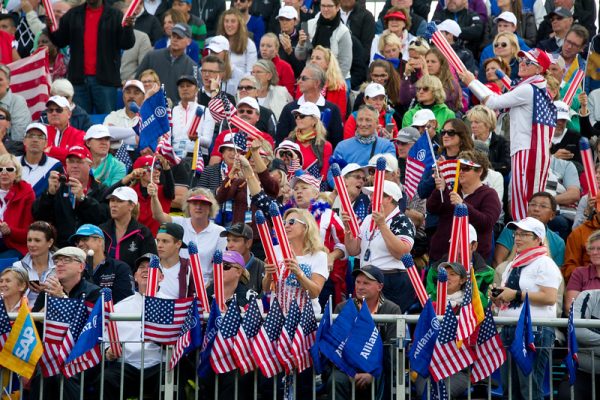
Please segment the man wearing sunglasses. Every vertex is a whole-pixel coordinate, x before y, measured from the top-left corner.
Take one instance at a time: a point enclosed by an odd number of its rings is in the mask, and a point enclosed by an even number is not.
[[[551,34],[539,42],[539,48],[552,53],[557,52],[562,47],[567,33],[573,24],[573,16],[570,10],[561,7],[560,6],[546,16],[550,20],[551,30]],[[540,31],[541,35],[544,32]]]
[[[48,145],[45,151],[48,155],[58,159],[64,164],[66,160],[67,154],[70,148],[74,146],[85,146],[83,137],[86,133],[73,127],[70,124],[71,111],[69,102],[65,97],[59,96],[51,96],[46,105],[46,111],[48,119],[47,135],[48,141]]]

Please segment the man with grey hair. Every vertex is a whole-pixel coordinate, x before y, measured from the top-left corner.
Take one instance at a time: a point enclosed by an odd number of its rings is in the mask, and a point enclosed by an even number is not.
[[[27,126],[32,120],[30,112],[25,99],[21,96],[13,93],[10,89],[10,69],[5,65],[0,63],[0,107],[1,107],[9,111],[11,117],[10,140],[13,142],[22,142],[25,135],[25,131]],[[11,153],[12,149],[8,148]]]
[[[321,119],[328,133],[328,138],[334,149],[343,138],[342,113],[346,116],[346,110],[340,110],[334,103],[327,101],[321,93],[326,81],[325,72],[319,67],[312,63],[308,63],[303,70],[298,80],[298,86],[302,96],[298,99],[287,104],[282,110],[277,128],[276,144],[281,143],[295,127],[294,117],[292,111],[298,109],[300,105],[306,102],[311,102],[317,105],[321,112]]]

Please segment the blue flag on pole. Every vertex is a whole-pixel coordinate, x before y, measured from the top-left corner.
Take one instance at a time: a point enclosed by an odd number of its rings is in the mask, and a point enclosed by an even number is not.
[[[342,371],[349,376],[355,376],[356,370],[348,361],[343,358],[343,353],[348,337],[354,326],[358,313],[354,301],[351,299],[348,300],[328,332],[325,332],[319,346],[320,351]]]
[[[528,376],[532,371],[533,363],[535,356],[535,348],[533,331],[529,305],[528,294],[526,294],[526,298],[522,308],[520,316],[516,327],[514,339],[509,349],[509,350],[518,366],[524,375]]]
[[[319,343],[322,339],[324,334],[330,330],[332,324],[331,301],[331,297],[325,306],[325,310],[323,314],[317,331],[314,345],[312,346],[310,350],[313,361],[313,367],[316,374],[321,374],[324,369],[324,365],[326,361],[320,351],[319,347]]]
[[[366,372],[376,377],[381,376],[383,367],[383,343],[379,332],[371,316],[369,308],[366,303],[363,299],[363,303],[343,350],[343,358],[356,369],[362,371]]]
[[[210,357],[215,339],[220,327],[222,319],[220,311],[214,299],[213,300],[204,338],[200,352],[200,362],[197,371],[199,377],[206,378],[212,370],[210,361]]]
[[[573,311],[574,301],[571,305],[569,314],[567,340],[568,338],[568,351],[567,355],[565,359],[565,363],[568,370],[569,376],[569,383],[571,386],[575,384],[576,378],[576,373],[578,366],[578,347],[573,319]]]
[[[431,168],[435,161],[434,154],[432,154],[432,147],[430,147],[430,141],[427,134],[422,134],[415,144],[410,148],[406,162],[405,183],[405,187],[408,197],[411,198],[416,194],[418,185],[423,176],[429,176]]]
[[[423,310],[420,315],[414,334],[414,340],[409,353],[411,370],[412,369],[419,373],[423,378],[430,376],[429,367],[440,328],[440,324],[431,301],[429,298],[424,306]]]
[[[145,101],[140,110],[140,117],[141,119],[139,139],[139,149],[141,150],[148,147],[155,151],[159,138],[170,130],[169,122],[167,112],[166,97],[162,88],[156,93]]]

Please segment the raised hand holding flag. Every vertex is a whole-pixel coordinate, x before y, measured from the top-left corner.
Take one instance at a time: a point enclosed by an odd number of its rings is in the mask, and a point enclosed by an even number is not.
[[[437,30],[437,25],[433,22],[427,23],[427,31],[425,37],[431,40],[437,48],[441,51],[444,56],[455,70],[460,73],[464,73],[467,70],[464,64],[458,56],[454,50],[448,42],[446,38],[442,33]]]
[[[380,212],[382,204],[383,198],[384,183],[385,177],[386,159],[383,157],[379,157],[376,163],[376,167],[374,179],[374,186],[373,193],[371,201],[372,203],[372,212]],[[373,232],[375,228],[375,224],[374,219],[371,219],[369,228],[369,232]]]
[[[147,285],[146,289],[145,296],[155,297],[158,290],[159,275],[161,272],[160,261],[158,257],[152,254],[149,264],[148,272]]]
[[[570,308],[568,320],[567,340],[568,342],[568,352],[565,361],[569,376],[569,383],[572,387],[575,384],[578,366],[578,345],[575,331],[574,320],[574,302],[572,302]]]

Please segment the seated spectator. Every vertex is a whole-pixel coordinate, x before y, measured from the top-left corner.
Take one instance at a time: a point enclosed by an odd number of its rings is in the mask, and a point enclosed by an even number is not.
[[[400,307],[401,313],[405,313],[416,302],[416,296],[414,290],[404,266],[400,260],[403,255],[411,251],[414,241],[414,226],[408,217],[399,210],[398,204],[402,197],[401,189],[397,184],[386,180],[384,184],[381,211],[366,216],[360,226],[358,238],[353,238],[349,226],[349,217],[346,213],[342,212],[345,229],[345,245],[349,256],[360,256],[361,264],[377,266],[384,274],[384,280],[383,295],[395,303]],[[370,233],[370,226],[372,218],[375,223],[375,229],[373,234]],[[364,187],[363,192],[369,194],[373,192],[373,187]]]
[[[474,139],[489,143],[489,160],[493,169],[499,172],[504,176],[508,176],[511,167],[510,150],[509,143],[504,137],[500,136],[494,132],[497,122],[496,114],[492,110],[485,106],[481,105],[476,105],[469,110],[466,115],[469,122]]]
[[[86,265],[86,269],[87,279],[102,288],[111,288],[113,301],[115,304],[134,293],[134,287],[131,269],[128,265],[121,261],[105,255],[105,238],[103,232],[98,226],[90,224],[83,224],[69,239],[69,241],[85,252],[89,256],[91,250],[93,253],[93,258],[92,265]]]
[[[253,244],[253,233],[252,229],[249,225],[242,223],[237,223],[232,225],[224,231],[220,233],[220,237],[225,237],[227,241],[227,250],[239,253],[244,261],[241,265],[246,269],[249,274],[248,282],[246,284],[249,290],[259,294],[262,292],[262,279],[265,273],[265,262],[254,255],[251,251]]]
[[[579,148],[579,141],[581,137],[578,133],[566,127],[567,123],[571,121],[571,114],[569,105],[561,101],[555,101],[554,104],[557,109],[557,118],[556,125],[553,136],[551,139],[552,144],[549,152],[555,157],[562,160],[571,161],[575,163],[579,170],[583,169],[581,155]]]
[[[191,273],[189,259],[180,256],[180,249],[187,249],[187,245],[183,242],[184,234],[184,228],[178,223],[162,223],[156,236],[157,252],[164,277],[159,286],[159,291],[164,298],[177,299],[191,296],[194,289],[194,285],[193,280],[188,278]]]
[[[299,39],[299,33],[296,27],[300,21],[298,12],[293,6],[285,5],[280,8],[276,18],[279,23],[279,32],[278,39],[280,44],[279,51],[279,57],[283,60],[289,63],[292,67],[294,72],[294,76],[298,77],[305,65],[305,60],[299,60],[296,56],[294,50],[298,43]]]
[[[557,52],[563,45],[567,33],[574,23],[572,12],[568,9],[562,7],[558,7],[544,18],[544,21],[538,34],[538,47],[543,50],[552,53]],[[547,36],[543,37],[542,36],[545,24],[550,25],[550,32],[546,32]]]
[[[473,53],[465,47],[459,38],[462,32],[461,28],[456,21],[448,19],[443,21],[437,25],[437,28],[444,36],[466,68],[473,73],[477,73],[478,69]]]
[[[54,225],[58,230],[57,247],[68,245],[68,239],[82,224],[87,223],[98,225],[106,221],[109,214],[106,199],[108,188],[97,181],[90,174],[92,157],[86,146],[72,146],[66,156],[66,166],[64,175],[52,170],[48,182],[48,190],[35,200],[33,207],[33,215],[36,220],[44,220]]]
[[[173,27],[178,23],[184,23],[186,22],[183,15],[177,10],[170,8],[162,16],[162,24],[164,35],[154,43],[154,49],[162,49],[169,46]],[[186,53],[192,60],[196,61],[201,59],[200,55],[200,51],[196,42],[192,40],[186,48]]]
[[[149,228],[136,220],[139,213],[138,197],[135,190],[127,186],[116,187],[113,192],[108,196],[110,213],[110,219],[106,222],[100,225],[100,229],[104,232],[105,251],[108,256],[126,263],[133,270],[135,266],[135,260],[145,253],[156,253],[156,244],[152,233]]]
[[[481,78],[486,81],[485,86],[491,89],[495,94],[501,94],[505,88],[501,82],[499,77],[497,76],[496,71],[499,70],[509,77],[511,76],[511,67],[501,58],[497,57],[489,58],[483,62],[483,71],[486,76]],[[471,104],[479,104],[479,100],[473,95],[471,97]]]
[[[408,53],[409,43],[415,38],[409,31],[411,27],[412,20],[408,15],[408,10],[398,7],[391,7],[386,13],[383,19],[383,24],[384,30],[382,34],[375,35],[373,40],[365,48],[370,50],[370,61],[383,57],[388,60],[392,61],[392,57],[386,53],[385,49],[386,45],[397,42],[399,45],[399,56],[393,57],[394,58],[408,61]],[[392,33],[398,40],[389,41],[385,39]],[[399,73],[403,73],[403,69],[399,61],[396,69]]]
[[[288,91],[290,95],[294,96],[295,82],[294,73],[290,64],[279,57],[279,48],[280,46],[278,37],[274,33],[270,32],[265,34],[260,43],[260,54],[262,59],[271,61],[275,66],[281,86],[284,86]]]
[[[36,221],[29,226],[27,234],[27,254],[19,261],[14,262],[12,267],[21,268],[27,271],[29,278],[27,296],[29,305],[34,305],[39,293],[44,290],[44,284],[48,278],[56,273],[55,266],[52,259],[53,251],[56,250],[55,244],[57,235],[56,230],[53,226],[44,221]]]
[[[25,100],[22,96],[13,93],[10,89],[10,69],[5,65],[0,63],[0,107],[4,108],[10,114],[12,123],[9,139],[14,142],[18,142],[23,140],[25,134],[25,130],[28,124],[31,123],[31,116],[30,111]]]
[[[513,33],[505,31],[497,34],[490,46],[493,46],[493,53],[490,57],[501,59],[504,63],[510,67],[510,74],[507,74],[511,81],[518,79],[519,64],[517,55],[520,50],[517,36]],[[479,74],[482,78],[487,76],[483,67],[483,63],[482,61]]]
[[[348,28],[352,34],[352,35],[356,37],[364,49],[368,50],[372,44],[376,28],[374,16],[371,11],[366,8],[364,4],[356,0],[345,0],[340,2],[341,10],[341,20]],[[359,61],[362,63],[368,63],[370,60],[369,55],[365,53],[365,57]]]
[[[397,315],[402,313],[401,308],[383,294],[385,275],[379,268],[372,265],[366,265],[359,269],[353,270],[352,275],[355,280],[356,296],[355,300],[348,300],[336,306],[334,313],[339,314],[348,301],[354,301],[356,306],[359,311],[363,305],[362,299],[366,300],[366,304],[373,315],[381,314],[390,315]],[[335,389],[332,389],[332,383],[327,384],[328,390],[335,390],[335,398],[347,400],[352,398],[354,391],[352,379],[356,381],[355,395],[359,398],[371,398],[371,393],[376,393],[375,398],[385,398],[384,393],[385,377],[376,378],[368,373],[358,371],[354,377],[350,377],[336,368],[335,368],[331,377],[335,385]],[[396,323],[376,323],[384,346],[391,343],[396,338]],[[384,357],[384,370],[390,367],[388,357]]]
[[[258,60],[252,67],[251,74],[258,82],[256,93],[256,98],[261,106],[269,109],[279,119],[283,109],[293,98],[284,86],[279,86],[279,77],[274,64],[268,60]]]
[[[202,86],[199,91],[198,98],[198,103],[203,106],[207,107],[210,100],[213,97],[221,91],[221,82],[226,81],[226,65],[222,59],[214,55],[203,57],[202,62],[201,76],[202,82]],[[226,92],[227,97],[232,104],[235,103],[233,96]]]
[[[234,96],[236,92],[236,89],[240,79],[246,73],[238,67],[232,64],[231,59],[231,54],[229,40],[224,36],[220,35],[211,38],[207,46],[209,53],[209,55],[214,56],[222,60],[224,65],[223,73],[221,77],[221,82],[225,85],[225,90],[229,95]]]
[[[276,132],[277,120],[280,114],[275,114],[272,110],[263,105],[260,105],[261,99],[258,98],[259,89],[262,88],[261,84],[255,76],[251,75],[245,75],[240,81],[237,87],[236,102],[245,97],[251,97],[256,99],[259,101],[260,109],[260,118],[256,125],[257,128],[261,131],[266,132],[274,138],[276,137]],[[223,120],[221,124],[226,123]],[[257,61],[257,65],[259,65]]]
[[[588,44],[590,38],[587,28],[577,24],[571,27],[567,33],[563,44],[560,50],[560,54],[565,63],[565,74],[563,77],[563,82],[568,85],[572,81],[578,69],[583,69],[586,61],[581,54]]]
[[[247,27],[241,13],[236,8],[230,8],[220,15],[216,34],[225,36],[228,40],[230,45],[230,56],[232,65],[238,68],[245,74],[250,73],[253,66],[257,60],[257,48],[254,42],[249,36]]]
[[[401,108],[399,105],[400,76],[391,63],[384,60],[376,60],[370,63],[367,75],[366,84],[361,86],[360,91],[354,100],[353,111],[357,111],[360,106],[364,104],[364,91],[369,83],[377,83],[383,86],[385,89],[388,105],[394,109],[393,117],[397,126],[400,126],[402,118],[399,112]]]
[[[515,34],[517,38],[519,46],[522,50],[527,51],[537,43],[536,37],[537,33],[537,28],[535,18],[532,12],[527,12],[522,10],[523,4],[515,0],[500,2],[502,12],[495,18],[489,21],[487,25],[484,37],[484,46],[480,59],[482,61],[493,56],[493,45],[491,43],[497,34],[506,32]]]
[[[0,156],[0,222],[0,233],[2,234],[0,240],[0,259],[4,259],[16,257],[20,259],[27,252],[26,241],[27,233],[29,225],[33,222],[33,217],[31,211],[35,196],[31,185],[22,179],[22,168],[21,164],[13,154],[4,154]]]
[[[3,302],[4,309],[9,313],[18,313],[22,300],[27,291],[29,279],[27,271],[21,268],[9,267],[0,272],[0,292]]]
[[[84,137],[85,143],[89,149],[92,156],[92,171],[94,178],[107,187],[111,186],[122,179],[126,173],[126,168],[124,164],[113,156],[110,152],[110,144],[111,136],[107,127],[103,125],[94,125],[89,128]]]
[[[89,115],[82,107],[73,102],[74,92],[74,87],[68,79],[57,79],[52,82],[50,89],[50,96],[61,96],[67,99],[69,103],[69,107],[71,110],[71,116],[68,123],[73,127],[84,132],[92,125]],[[40,117],[40,121],[44,123],[48,123],[48,117],[45,109],[43,110]]]
[[[466,101],[463,102],[462,90],[458,80],[452,71],[445,56],[436,47],[432,48],[426,53],[425,58],[428,74],[439,78],[445,91],[446,97],[445,103],[450,109],[456,113],[461,112],[466,108]]]
[[[230,304],[235,295],[238,306],[242,307],[246,307],[251,300],[256,296],[256,292],[248,287],[250,276],[249,272],[245,267],[244,259],[238,251],[230,250],[226,250],[223,254],[223,293],[226,304]],[[214,295],[214,282],[206,288],[209,299]]]
[[[51,96],[46,105],[46,110],[48,117],[47,137],[49,146],[44,150],[48,155],[53,157],[64,163],[68,153],[72,147],[84,146],[84,138],[85,132],[72,127],[69,122],[71,114],[70,104],[68,100],[61,96]]]
[[[556,264],[547,254],[542,244],[546,235],[546,230],[542,222],[534,218],[527,217],[518,222],[509,222],[508,227],[515,230],[514,236],[517,256],[507,267],[502,276],[501,292],[491,299],[497,307],[501,307],[498,313],[498,317],[507,317],[518,318],[526,296],[528,296],[530,307],[531,318],[554,318],[557,314],[557,291],[562,282],[561,274]],[[543,382],[546,363],[554,343],[555,334],[553,327],[534,326],[534,342],[536,353],[533,363],[533,373],[528,377],[523,374],[513,359],[505,362],[502,367],[502,386],[509,389],[509,383],[512,378],[512,395],[524,398],[531,392],[534,398],[543,398]],[[510,346],[515,339],[515,326],[504,326],[501,331],[502,342],[506,346]]]
[[[572,303],[582,291],[600,289],[600,275],[598,269],[600,266],[599,249],[600,251],[600,231],[596,231],[587,239],[586,250],[590,260],[589,264],[580,266],[573,271],[567,285],[563,304],[565,315],[568,315]]]
[[[31,185],[37,198],[48,189],[48,180],[51,171],[62,171],[63,167],[59,160],[45,154],[44,150],[47,146],[47,126],[37,122],[28,125],[23,143],[25,148],[25,154],[16,158],[22,167],[22,179]],[[0,114],[3,112],[0,108]]]
[[[430,48],[426,40],[421,38],[417,38],[410,42],[408,53],[409,57],[404,72],[401,76],[399,96],[399,102],[396,108],[402,116],[413,104],[414,100],[417,96],[416,84],[419,79],[425,75],[426,67],[425,55]]]
[[[420,133],[416,128],[412,127],[407,127],[400,130],[396,138],[391,140],[395,144],[397,160],[398,159],[400,175],[400,183],[404,184],[405,182],[406,163],[409,151],[414,144],[420,137]]]
[[[489,168],[489,161],[483,153],[476,151],[463,151],[459,154],[461,171],[458,175],[459,186],[457,191],[451,191],[443,177],[439,176],[434,179],[436,189],[442,192],[443,200],[436,190],[430,195],[427,201],[427,211],[440,216],[437,228],[431,239],[431,243],[436,243],[430,249],[429,255],[431,260],[439,260],[448,250],[455,205],[464,203],[468,207],[469,221],[477,231],[479,245],[477,251],[484,259],[491,259],[492,253],[493,227],[501,212],[501,205],[496,191],[483,184]],[[446,135],[444,135],[445,144],[450,142],[450,140],[457,141],[457,137],[450,137],[446,143]],[[442,132],[448,131],[451,125],[447,124]]]
[[[461,32],[460,38],[468,49],[474,54],[478,53],[480,44],[483,38],[484,28],[487,20],[476,12],[469,9],[470,3],[468,0],[449,0],[443,8],[439,5],[431,19],[436,22],[443,21],[447,19],[455,20],[461,28]]]
[[[570,161],[562,160],[551,155],[550,162],[550,167],[545,190],[555,196],[558,206],[558,212],[554,219],[549,223],[550,228],[559,234],[565,240],[569,236],[574,218],[576,214],[577,203],[580,199],[581,195],[581,188],[578,171],[574,163]]]
[[[446,121],[455,117],[455,113],[445,104],[446,98],[445,92],[442,83],[438,77],[430,75],[426,75],[417,81],[416,86],[416,104],[405,113],[402,122],[402,127],[410,126],[413,119],[414,114],[420,110],[426,108],[431,109],[435,116],[439,126],[443,126]]]
[[[157,192],[157,185],[153,183],[148,185],[148,192],[152,199],[152,209],[153,217],[162,224],[169,222],[175,223],[183,227],[184,231],[183,240],[184,244],[194,241],[198,247],[199,258],[203,269],[204,282],[207,284],[213,280],[212,259],[214,252],[218,249],[222,251],[226,248],[226,240],[218,235],[226,229],[212,222],[218,211],[218,205],[211,191],[204,188],[197,188],[189,191],[186,200],[184,208],[184,216],[171,216],[162,211]],[[182,256],[187,257],[188,253],[185,249],[181,252]]]

